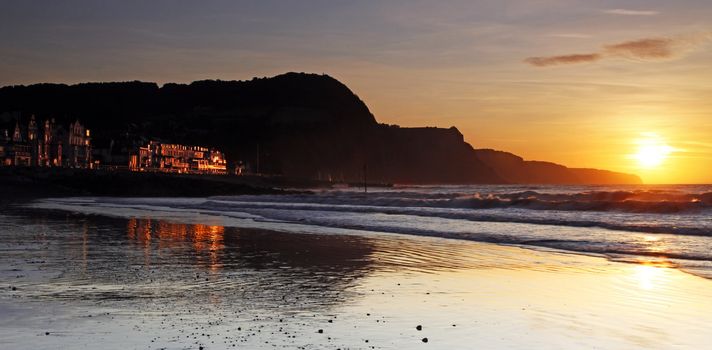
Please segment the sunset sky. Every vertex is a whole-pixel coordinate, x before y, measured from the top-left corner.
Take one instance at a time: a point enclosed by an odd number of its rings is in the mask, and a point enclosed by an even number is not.
[[[367,103],[380,122],[412,126],[457,126],[474,147],[508,150],[527,159],[546,160],[577,167],[595,167],[640,174],[647,183],[712,183],[712,0],[578,1],[574,0],[340,1],[98,1],[0,1],[0,85],[46,82],[125,81],[187,82],[203,79],[247,79],[293,71],[326,73],[344,82]]]

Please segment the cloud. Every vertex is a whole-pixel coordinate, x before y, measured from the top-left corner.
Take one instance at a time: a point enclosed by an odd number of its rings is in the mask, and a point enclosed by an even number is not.
[[[524,58],[524,62],[537,67],[543,67],[568,64],[588,63],[609,58],[623,58],[635,60],[656,61],[670,59],[682,56],[686,53],[695,49],[712,40],[712,32],[707,32],[690,35],[673,37],[647,38],[606,45],[604,45],[600,51],[590,53],[563,55],[535,57]]]
[[[607,14],[617,15],[632,16],[655,16],[661,13],[657,12],[659,11],[643,10],[638,10],[618,9],[610,9],[608,10],[602,11]]]
[[[647,39],[642,39],[604,46],[605,52],[611,55],[640,59],[660,59],[669,58],[675,55],[677,46],[679,46],[675,40],[670,38],[645,38]]]
[[[525,59],[525,62],[535,66],[542,67],[564,64],[571,64],[591,62],[596,61],[602,58],[601,54],[595,53],[590,54],[577,54],[557,56],[543,57],[530,57]]]

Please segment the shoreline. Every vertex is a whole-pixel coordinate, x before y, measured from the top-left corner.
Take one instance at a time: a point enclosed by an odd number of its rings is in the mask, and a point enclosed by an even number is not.
[[[678,253],[639,249],[635,251],[618,249],[594,250],[569,244],[550,244],[549,240],[537,241],[536,231],[544,230],[555,233],[563,240],[568,233],[572,238],[575,231],[579,237],[608,236],[621,235],[620,242],[662,242],[678,236],[667,234],[613,230],[603,227],[573,227],[551,224],[534,224],[525,222],[494,220],[473,221],[461,232],[441,232],[424,229],[423,224],[406,227],[392,227],[375,224],[377,218],[368,219],[371,226],[357,220],[346,224],[326,221],[320,224],[305,218],[312,212],[298,213],[300,207],[291,208],[292,216],[282,218],[276,217],[266,220],[258,214],[253,216],[251,206],[242,209],[225,204],[215,203],[203,205],[212,201],[208,198],[193,198],[187,197],[170,199],[157,197],[138,199],[138,203],[129,199],[96,197],[83,199],[63,198],[52,198],[37,201],[25,207],[37,209],[127,219],[145,217],[147,207],[151,207],[150,216],[156,219],[185,224],[199,224],[208,222],[234,228],[273,230],[281,232],[354,235],[369,234],[401,235],[405,237],[430,237],[469,242],[477,242],[518,247],[540,251],[555,251],[576,255],[602,257],[611,261],[636,264],[643,262],[653,265],[673,267],[695,276],[712,280],[712,274],[709,266],[703,264],[708,260],[690,259]],[[424,220],[443,226],[453,225],[450,218],[428,217]],[[517,240],[505,236],[501,237],[491,236],[491,232],[515,232],[523,237]],[[389,217],[399,217],[397,213],[385,215],[383,225],[388,225]],[[224,204],[230,208],[227,213],[221,209]],[[262,205],[258,203],[256,209]]]
[[[153,212],[153,218],[170,223],[182,225],[220,224],[223,228],[265,231],[283,234],[328,234],[354,236],[368,235],[401,237],[405,239],[414,238],[433,239],[517,248],[536,252],[567,255],[602,259],[614,263],[637,265],[641,264],[674,269],[686,274],[712,281],[712,275],[707,272],[677,266],[674,262],[674,258],[661,254],[638,255],[634,254],[614,256],[606,253],[581,251],[538,245],[531,245],[520,243],[511,243],[477,240],[460,237],[456,235],[445,236],[389,231],[375,231],[367,229],[342,227],[304,225],[300,223],[284,223],[278,227],[273,228],[265,227],[259,223],[245,225],[238,222],[248,218],[226,217],[204,213],[191,217],[172,216],[169,212]],[[39,205],[27,205],[31,202],[14,204],[21,204],[25,208],[53,213],[70,214],[77,217],[85,216],[121,220],[137,219],[143,216],[138,214],[111,214],[101,211],[83,211],[66,207],[43,206],[36,202],[45,199],[51,200],[57,198],[37,198],[30,201]],[[188,196],[183,199],[193,199]]]

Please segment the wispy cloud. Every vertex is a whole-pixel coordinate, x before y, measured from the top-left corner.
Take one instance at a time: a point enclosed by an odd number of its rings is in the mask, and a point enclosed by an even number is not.
[[[619,9],[610,9],[602,11],[607,14],[617,15],[632,16],[655,16],[661,13],[657,12],[659,11],[645,10],[639,10]]]
[[[565,64],[571,64],[591,62],[596,61],[602,58],[601,54],[595,53],[590,54],[577,54],[556,56],[542,57],[530,57],[525,59],[525,62],[535,66],[542,67]]]
[[[653,61],[664,60],[679,57],[690,51],[698,48],[704,44],[712,40],[712,32],[673,37],[646,38],[605,45],[597,52],[563,55],[532,57],[524,59],[524,62],[534,66],[541,67],[570,64],[588,63],[608,58],[623,58],[636,60]]]
[[[604,51],[610,55],[619,56],[630,58],[643,59],[663,59],[672,57],[676,54],[679,44],[678,40],[667,38],[647,38],[643,39],[630,41],[604,46]]]

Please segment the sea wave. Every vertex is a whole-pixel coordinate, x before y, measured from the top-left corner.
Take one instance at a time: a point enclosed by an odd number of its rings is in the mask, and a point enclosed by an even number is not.
[[[267,210],[273,211],[272,215],[278,215],[279,211],[345,212],[369,214],[399,215],[464,220],[475,222],[513,222],[527,224],[579,227],[598,227],[612,230],[648,233],[661,233],[698,236],[712,236],[712,218],[702,219],[695,217],[689,216],[687,221],[684,217],[663,218],[632,214],[612,216],[605,216],[595,213],[580,215],[563,211],[533,212],[527,209],[492,210],[492,208],[481,210],[469,210],[464,207],[425,207],[394,205],[361,205],[291,202],[284,203],[276,202],[262,202],[234,200],[227,200],[223,199],[209,200],[194,207],[205,210],[263,212]]]
[[[432,193],[396,192],[380,193],[373,195],[350,192],[330,193],[326,196],[320,195],[309,195],[281,196],[270,199],[261,197],[261,201],[287,201],[305,203],[359,205],[380,206],[479,209],[515,208],[534,210],[581,211],[615,211],[635,213],[658,213],[662,214],[692,212],[712,209],[712,192],[698,193],[676,193],[648,190],[638,191],[590,191],[574,193],[543,193],[535,191],[525,191],[509,193]],[[216,197],[216,199],[230,200],[230,197]]]
[[[350,230],[405,234],[558,249],[587,254],[599,254],[618,258],[630,256],[648,259],[687,260],[680,264],[688,267],[700,265],[690,261],[700,261],[712,271],[712,201],[710,191],[689,192],[672,189],[660,190],[565,191],[559,188],[549,191],[493,188],[487,192],[479,188],[434,189],[394,190],[370,193],[328,191],[310,194],[247,196],[221,196],[206,198],[96,198],[91,200],[67,198],[40,201],[34,205],[41,208],[67,210],[85,213],[129,217],[154,217],[179,221],[202,220],[206,217],[216,218],[223,225],[229,225],[301,232],[342,232]]]

